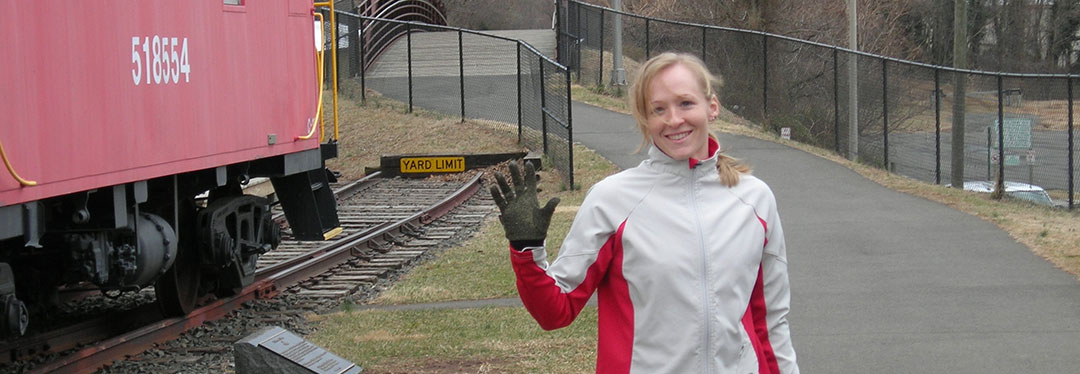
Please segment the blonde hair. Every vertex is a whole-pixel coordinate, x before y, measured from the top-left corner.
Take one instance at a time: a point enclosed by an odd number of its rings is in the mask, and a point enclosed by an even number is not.
[[[703,94],[706,99],[716,99],[715,91],[724,85],[722,79],[710,72],[701,59],[691,54],[666,52],[653,57],[644,63],[640,68],[630,87],[629,98],[631,110],[643,139],[637,151],[652,143],[648,129],[648,115],[650,111],[648,104],[648,86],[656,75],[674,65],[681,65],[687,68],[697,79],[699,86],[703,88]],[[722,150],[717,150],[717,167],[722,184],[730,187],[738,184],[740,174],[750,173],[750,167],[739,160],[724,154]],[[719,141],[710,131],[709,138]]]

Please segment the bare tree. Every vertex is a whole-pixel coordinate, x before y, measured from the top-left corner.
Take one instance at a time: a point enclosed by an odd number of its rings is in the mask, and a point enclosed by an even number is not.
[[[1055,1],[1050,7],[1048,26],[1049,30],[1048,41],[1048,60],[1050,69],[1066,69],[1071,72],[1078,72],[1077,66],[1073,59],[1075,51],[1073,45],[1080,40],[1076,35],[1080,29],[1080,5],[1075,1]]]

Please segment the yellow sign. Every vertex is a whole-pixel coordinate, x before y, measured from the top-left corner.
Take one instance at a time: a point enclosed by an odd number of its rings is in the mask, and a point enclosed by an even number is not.
[[[400,158],[400,169],[401,173],[428,173],[451,172],[461,172],[465,170],[465,166],[464,157],[424,157],[420,158]]]

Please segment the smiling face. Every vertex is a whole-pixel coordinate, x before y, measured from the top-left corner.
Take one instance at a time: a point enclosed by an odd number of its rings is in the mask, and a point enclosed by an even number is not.
[[[693,72],[681,63],[676,63],[658,72],[648,84],[646,89],[647,131],[653,143],[668,156],[676,160],[685,160],[692,158],[701,160],[708,158],[708,122],[719,114],[719,102],[713,95],[706,96],[705,90]]]

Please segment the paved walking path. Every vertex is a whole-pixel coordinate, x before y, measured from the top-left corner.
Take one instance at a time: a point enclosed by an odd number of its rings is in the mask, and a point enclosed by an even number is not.
[[[742,136],[721,135],[721,144],[733,155],[744,159],[754,166],[754,174],[766,181],[776,193],[786,235],[792,288],[792,332],[803,373],[1080,373],[1080,282],[1029,251],[992,224],[933,202],[886,189],[842,166],[790,147]],[[630,116],[576,103],[573,108],[574,139],[624,168],[636,166],[644,156],[631,154],[641,140]],[[490,91],[513,86],[514,79],[492,77],[484,84]],[[434,88],[426,93],[433,98],[447,93]],[[463,307],[456,304],[437,304],[424,307]]]

